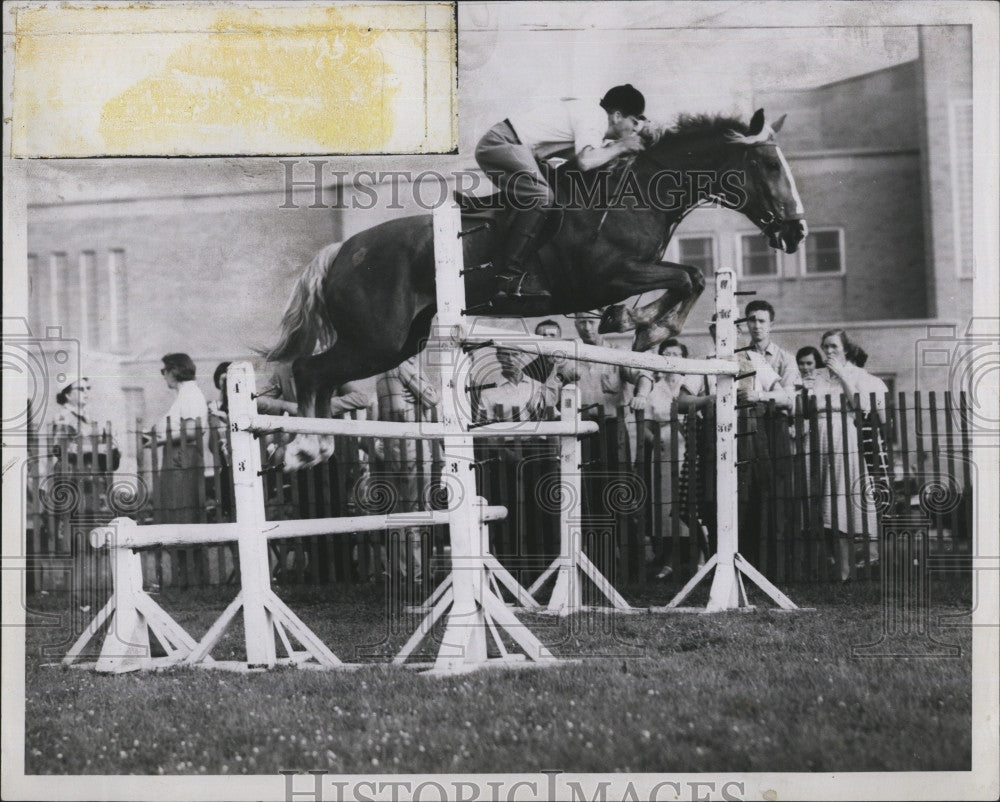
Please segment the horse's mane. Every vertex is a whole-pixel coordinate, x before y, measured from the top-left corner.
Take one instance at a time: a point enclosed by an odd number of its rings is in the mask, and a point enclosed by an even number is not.
[[[722,115],[698,114],[680,114],[676,120],[674,126],[653,133],[647,143],[647,147],[669,145],[683,139],[694,138],[723,138],[732,134],[743,135],[749,134],[749,125],[740,118]]]

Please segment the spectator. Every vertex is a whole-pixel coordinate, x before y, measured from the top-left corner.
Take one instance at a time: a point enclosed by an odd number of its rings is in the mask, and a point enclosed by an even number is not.
[[[221,436],[228,426],[228,402],[226,382],[228,368],[232,364],[229,360],[218,364],[213,375],[213,383],[219,394],[217,398],[208,403],[209,420],[212,427]],[[220,443],[220,448],[225,445],[225,438],[221,438]]]
[[[169,388],[176,391],[177,395],[167,412],[154,428],[160,433],[159,442],[162,443],[168,428],[176,440],[182,431],[182,420],[197,420],[204,424],[208,421],[208,406],[204,395],[195,381],[196,368],[190,357],[183,353],[174,353],[162,356],[163,367],[160,372]]]
[[[878,425],[884,421],[886,384],[857,365],[857,361],[866,361],[867,355],[849,337],[842,328],[825,332],[821,343],[827,367],[817,370],[812,391],[818,400],[819,408],[817,419],[820,449],[820,486],[823,492],[823,525],[834,539],[835,557],[841,581],[850,579],[853,550],[847,532],[868,533],[867,561],[870,565],[878,563],[878,527],[875,508],[870,495],[864,491],[870,477],[878,481],[888,481],[888,471],[878,435]],[[857,403],[864,416],[862,438],[867,427],[869,444],[859,451],[857,434],[852,425],[845,432],[842,411],[854,411]],[[847,488],[845,463],[849,466],[850,475],[858,478]],[[831,453],[829,445],[831,435],[834,446]],[[856,416],[848,415],[848,421],[854,422]],[[874,409],[870,398],[875,393]]]
[[[635,388],[631,406],[633,410],[645,409],[647,428],[645,438],[652,443],[653,428],[652,423],[659,423],[663,445],[668,454],[671,432],[669,425],[673,402],[683,394],[696,395],[699,391],[698,380],[693,380],[683,373],[669,373],[655,372],[651,378],[648,372],[640,371],[634,384]],[[658,352],[661,356],[681,358],[688,358],[689,351],[686,345],[675,338],[670,338],[659,345]]]
[[[432,421],[436,418],[435,414],[440,400],[438,390],[419,369],[418,357],[414,356],[378,377],[376,384],[379,420],[410,422]],[[390,512],[410,512],[420,510],[430,494],[425,491],[432,479],[432,444],[411,439],[391,439],[383,440],[383,468],[387,479],[395,491],[398,502]],[[421,546],[421,528],[410,527],[404,530],[390,530],[389,535],[399,537],[398,571],[405,581],[408,576],[412,576],[412,584],[419,587],[423,578]],[[412,575],[408,570],[408,553],[412,566]]]
[[[286,414],[295,416],[299,415],[297,395],[292,363],[275,363],[272,373],[266,384],[258,393],[256,401],[258,412],[265,414],[278,415]],[[358,384],[350,382],[335,389],[330,402],[330,417],[335,417],[350,411],[360,409],[367,409],[371,403],[369,395],[361,390]]]
[[[269,379],[257,393],[256,404],[259,413],[272,415],[298,415],[298,408],[297,395],[291,363],[275,363]]]
[[[537,324],[534,331],[535,335],[545,338],[549,338],[558,339],[562,337],[562,330],[559,323],[551,319],[547,319]]]
[[[169,388],[176,391],[176,397],[168,410],[148,435],[156,445],[166,445],[162,469],[162,496],[169,523],[188,523],[197,521],[201,515],[197,503],[201,484],[204,480],[204,443],[199,441],[192,426],[205,425],[208,421],[208,407],[206,399],[195,381],[196,366],[186,353],[171,353],[162,357],[163,367],[160,372]]]
[[[807,404],[803,403],[800,410],[793,419],[789,420],[789,431],[796,454],[801,456],[801,464],[803,468],[803,476],[807,490],[811,487],[812,468],[810,454],[810,430]],[[796,358],[800,376],[800,383],[796,385],[796,391],[808,393],[813,387],[817,370],[826,366],[819,350],[812,346],[804,346],[797,351]],[[802,418],[801,437],[797,435],[796,424],[798,418]]]
[[[771,329],[775,316],[775,310],[767,300],[755,299],[747,304],[745,314],[750,340],[751,352],[762,356],[780,377],[782,386],[790,392],[794,394],[795,386],[800,380],[796,363],[791,354],[779,346],[771,340]]]
[[[226,381],[228,368],[233,363],[230,361],[225,361],[218,364],[213,374],[213,383],[216,389],[220,393],[218,399],[209,403],[209,409],[210,413],[218,413],[227,414],[228,410]]]
[[[562,368],[565,383],[575,383],[579,387],[581,408],[585,417],[593,419],[601,416],[615,418],[622,393],[621,375],[618,366],[590,362],[576,361]],[[574,323],[579,339],[583,344],[605,347],[617,347],[598,334],[598,319],[593,315],[586,312],[576,315]]]
[[[796,389],[808,389],[812,387],[814,380],[816,371],[821,368],[825,367],[825,363],[818,349],[812,346],[806,346],[799,349],[796,354],[796,362],[799,370],[800,382],[796,385]]]
[[[513,349],[498,346],[495,351],[501,374],[492,381],[482,385],[474,402],[474,420],[537,421],[554,417],[557,392],[527,376],[522,367],[529,357]],[[476,443],[475,458],[483,464],[496,463],[489,471],[508,487],[524,486],[536,489],[546,478],[557,474],[558,463],[544,437],[523,436],[525,430],[530,431],[531,424],[511,424],[510,429],[522,432],[522,436],[498,437]],[[531,556],[540,559],[552,558],[558,519],[540,507],[540,499],[535,493],[529,492],[511,499],[509,520],[513,524],[490,528],[491,551],[499,556]],[[539,524],[522,528],[516,524],[520,521],[533,521]],[[525,459],[527,451],[533,452],[534,458]],[[516,535],[516,544],[511,541],[509,535]]]
[[[478,405],[474,415],[476,419],[493,419],[497,407],[501,408],[501,420],[511,420],[516,409],[520,420],[541,420],[545,418],[547,410],[554,409],[557,401],[552,391],[538,381],[527,376],[523,368],[524,358],[519,351],[499,345],[496,349],[496,357],[502,374],[499,381],[484,385],[479,394]]]
[[[671,413],[674,403],[683,395],[695,395],[698,391],[697,381],[690,381],[686,374],[656,372],[652,376],[647,372],[638,370],[631,407],[633,411],[644,410],[646,414],[644,439],[648,446],[645,452],[646,464],[642,466],[648,486],[652,486],[654,474],[652,468],[654,457],[663,462],[673,461],[673,440],[675,432],[671,424]],[[682,434],[678,428],[678,460],[669,471],[663,471],[659,497],[665,509],[670,510],[673,502],[671,474],[684,463],[684,443]],[[686,345],[675,338],[671,338],[661,343],[657,350],[660,355],[669,357],[688,358],[689,353]],[[665,579],[673,572],[669,563],[665,562],[656,575],[656,579]],[[665,543],[664,558],[669,561],[673,543],[672,539],[667,539]],[[687,525],[682,521],[680,537],[689,538],[689,531]],[[647,564],[653,560],[652,544],[647,542]],[[659,445],[659,456],[655,455],[657,441]]]
[[[214,486],[218,489],[219,498],[215,499],[218,506],[219,520],[232,521],[232,493],[231,456],[229,451],[228,422],[227,372],[231,362],[225,361],[218,364],[213,374],[213,383],[219,394],[217,399],[208,402],[209,422],[209,448],[219,480]],[[235,550],[233,554],[235,560]]]
[[[528,377],[551,387],[557,391],[561,386],[556,375],[556,362],[554,358],[543,354],[537,357],[525,367],[524,372]],[[537,324],[534,330],[535,335],[547,339],[562,339],[562,328],[556,321],[549,319]]]
[[[63,387],[56,396],[58,409],[52,422],[53,434],[59,438],[67,438],[66,449],[66,463],[73,468],[91,468],[96,449],[97,468],[99,472],[116,471],[120,463],[120,452],[113,440],[107,426],[101,426],[89,410],[90,378],[84,377]],[[92,447],[93,440],[83,439],[96,433],[99,439],[96,448]]]

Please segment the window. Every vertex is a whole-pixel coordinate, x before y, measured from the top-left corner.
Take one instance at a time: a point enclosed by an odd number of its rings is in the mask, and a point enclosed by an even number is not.
[[[741,235],[740,239],[741,245],[741,277],[758,277],[777,276],[778,269],[776,252],[770,248],[766,239],[759,234]]]
[[[685,237],[678,240],[678,257],[677,262],[699,268],[704,276],[713,276],[715,271],[714,242],[712,237]]]
[[[63,337],[76,338],[85,347],[98,351],[112,352],[125,350],[128,339],[127,300],[127,279],[124,251],[115,249],[101,254],[90,250],[78,252],[73,259],[63,251],[54,251],[43,257],[33,253],[28,256],[30,323],[33,331],[44,331],[46,327],[60,326]]]
[[[814,275],[839,274],[844,272],[842,241],[842,231],[838,229],[811,231],[806,239],[805,260],[805,269],[806,275]]]

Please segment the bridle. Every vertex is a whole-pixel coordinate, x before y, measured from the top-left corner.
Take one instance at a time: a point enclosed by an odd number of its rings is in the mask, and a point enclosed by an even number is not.
[[[780,234],[782,226],[787,222],[802,220],[805,216],[797,212],[790,215],[781,215],[772,193],[767,193],[760,200],[763,212],[754,222],[766,237],[773,238]],[[762,142],[745,146],[741,162],[745,172],[753,176],[758,186],[766,185],[759,162],[751,155],[764,148],[773,148],[776,153],[779,146],[773,142]]]

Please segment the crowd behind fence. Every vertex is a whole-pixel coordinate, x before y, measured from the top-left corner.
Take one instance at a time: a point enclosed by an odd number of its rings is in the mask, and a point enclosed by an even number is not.
[[[969,553],[972,534],[972,489],[975,479],[966,395],[915,392],[885,398],[884,420],[860,413],[861,405],[820,403],[800,397],[792,414],[762,404],[741,410],[738,437],[741,552],[777,583],[838,580],[837,548],[849,550],[851,579],[870,580],[880,573],[867,546],[897,517],[919,515],[926,523],[930,551]],[[110,427],[75,436],[38,433],[32,440],[26,480],[28,592],[72,590],[84,605],[110,591],[107,556],[88,547],[88,529],[124,514],[140,523],[234,521],[232,480],[226,430],[186,420],[181,431],[137,436],[138,467],[134,476],[115,473],[110,454]],[[622,408],[614,419],[593,408],[600,432],[584,438],[579,525],[590,558],[618,586],[642,586],[671,575],[677,580],[691,575],[714,547],[714,423],[710,412],[681,414],[675,405],[667,422]],[[261,437],[266,515],[271,520],[374,514],[443,508],[440,443],[338,436],[333,458],[311,469],[289,474],[280,469],[281,434]],[[475,457],[479,492],[492,503],[508,506],[508,519],[491,525],[491,550],[527,586],[559,552],[560,482],[557,440],[543,437],[498,437],[477,441]],[[447,527],[428,526],[402,531],[297,538],[272,543],[272,576],[277,584],[352,585],[406,576],[428,589],[449,570]],[[144,581],[154,588],[183,588],[240,583],[235,544],[150,549],[143,554]]]

